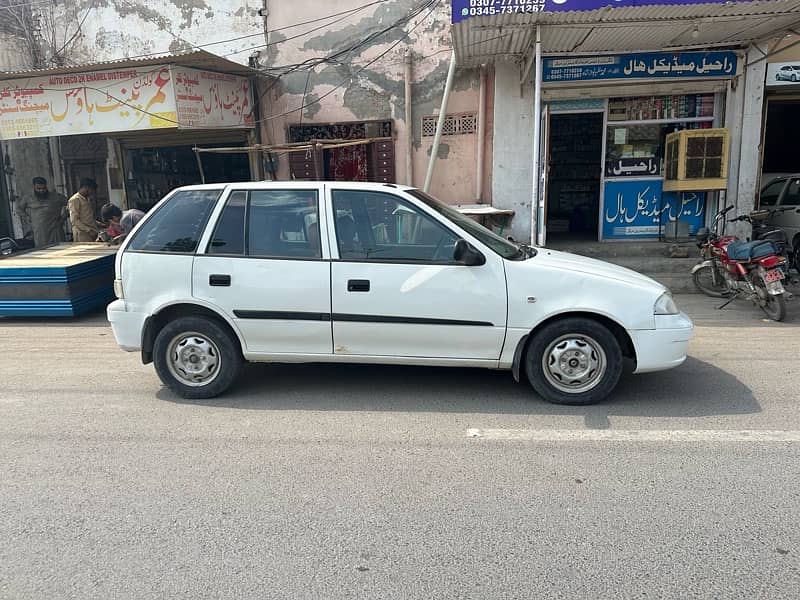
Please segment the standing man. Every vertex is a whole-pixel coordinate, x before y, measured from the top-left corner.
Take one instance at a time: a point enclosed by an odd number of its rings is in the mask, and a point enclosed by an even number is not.
[[[32,226],[35,246],[40,247],[60,243],[65,241],[64,225],[66,214],[67,199],[59,193],[48,191],[48,181],[42,177],[36,177],[32,179],[33,197],[24,197],[19,201],[17,208],[27,214]]]
[[[96,193],[97,189],[97,183],[92,179],[86,178],[81,180],[78,192],[71,197],[68,202],[70,220],[71,222],[74,242],[95,242],[98,236],[97,225],[95,217],[94,204],[92,199]]]

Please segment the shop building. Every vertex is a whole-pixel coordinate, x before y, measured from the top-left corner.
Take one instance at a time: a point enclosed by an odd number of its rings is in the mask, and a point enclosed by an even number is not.
[[[246,148],[258,143],[253,70],[200,50],[185,54],[43,70],[0,74],[0,138],[5,146],[36,139],[49,140],[52,187],[68,196],[76,190],[82,177],[90,177],[98,181],[97,208],[110,201],[122,207],[147,210],[174,187],[191,184],[263,179],[262,156],[244,151],[236,153],[197,153],[196,148]],[[17,194],[26,192],[25,181],[16,181]],[[7,179],[15,177],[15,165],[8,164]],[[23,233],[17,219],[17,234]]]
[[[800,20],[800,1],[788,0],[756,2],[618,1],[611,6],[603,0],[485,2],[474,0],[452,0],[453,38],[458,65],[494,64],[494,138],[504,142],[493,147],[493,206],[516,212],[511,227],[514,236],[542,244],[562,241],[685,240],[707,221],[720,203],[735,204],[738,213],[752,211],[758,186],[765,76],[770,45]],[[669,133],[688,129],[724,130],[719,136],[706,139],[696,163],[703,169],[728,167],[725,189],[668,192],[663,189],[666,166],[665,141]]]
[[[800,174],[800,155],[797,151],[797,141],[800,137],[800,35],[792,32],[782,39],[767,58],[767,66],[764,107],[764,131],[762,149],[761,178],[761,188],[766,187],[770,181],[781,176]]]

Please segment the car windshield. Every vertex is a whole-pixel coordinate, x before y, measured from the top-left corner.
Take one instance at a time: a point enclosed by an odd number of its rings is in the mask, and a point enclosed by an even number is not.
[[[535,255],[535,249],[527,252],[517,245],[503,238],[451,207],[437,200],[420,190],[405,190],[415,198],[423,202],[428,206],[469,233],[495,252],[504,258],[512,260],[520,260]]]

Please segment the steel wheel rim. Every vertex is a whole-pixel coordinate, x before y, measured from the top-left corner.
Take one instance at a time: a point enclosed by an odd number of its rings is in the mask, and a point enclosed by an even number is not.
[[[602,346],[595,340],[589,336],[578,334],[567,334],[556,339],[547,346],[542,358],[543,373],[549,384],[559,391],[570,394],[579,394],[587,392],[598,386],[602,380],[607,370],[607,358]]]
[[[220,372],[221,358],[218,347],[208,336],[195,332],[186,332],[175,336],[169,343],[167,353],[167,364],[170,374],[182,384],[192,387],[201,387],[212,383],[218,376]]]

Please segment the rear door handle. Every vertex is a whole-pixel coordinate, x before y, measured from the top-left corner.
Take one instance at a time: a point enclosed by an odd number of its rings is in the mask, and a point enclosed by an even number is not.
[[[348,280],[347,288],[349,292],[369,292],[371,288],[370,281],[368,280]]]
[[[229,287],[231,284],[231,276],[224,274],[211,274],[209,277],[209,285],[216,287]]]

